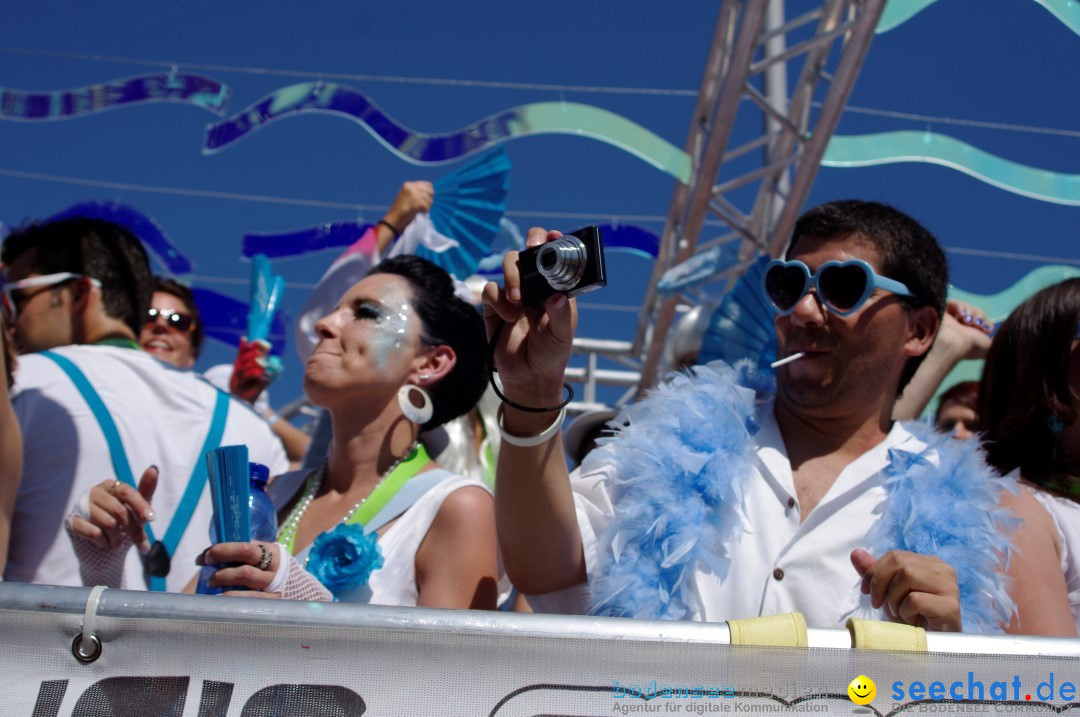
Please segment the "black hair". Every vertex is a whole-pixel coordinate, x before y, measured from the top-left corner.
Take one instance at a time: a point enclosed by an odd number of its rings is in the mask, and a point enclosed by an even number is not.
[[[429,430],[467,413],[479,400],[485,389],[487,380],[486,367],[487,340],[483,321],[478,310],[454,294],[454,282],[448,273],[426,259],[411,255],[403,255],[384,260],[374,267],[368,274],[391,274],[406,278],[413,290],[412,303],[421,321],[424,341],[436,345],[448,345],[456,355],[456,365],[441,380],[427,386],[434,408],[433,417],[421,428]]]
[[[1056,452],[1057,434],[1054,426],[1068,426],[1077,420],[1069,378],[1069,364],[1080,313],[1080,278],[1073,278],[1039,291],[1015,309],[999,327],[988,352],[980,386],[979,415],[989,463],[1004,474],[1018,468],[1024,478],[1077,500],[1080,493],[1080,476],[1061,475],[1067,468]]]
[[[978,416],[979,386],[979,381],[962,381],[955,384],[940,395],[935,413],[935,424],[939,420],[942,412],[946,405],[951,402],[969,409]]]
[[[184,305],[187,311],[193,318],[193,329],[189,335],[194,356],[198,357],[204,337],[204,329],[192,289],[168,277],[154,276],[153,292],[167,293],[179,299]]]
[[[77,217],[42,223],[34,222],[17,229],[7,237],[0,252],[0,259],[6,266],[30,249],[37,249],[32,269],[41,275],[62,272],[77,273],[100,280],[105,314],[126,323],[137,337],[145,322],[152,294],[152,276],[145,250],[140,241],[125,228],[104,220]]]
[[[933,306],[940,320],[946,308],[948,281],[948,268],[945,255],[936,238],[913,218],[891,206],[882,203],[859,200],[841,200],[826,203],[805,212],[797,221],[787,250],[788,254],[802,237],[811,236],[837,240],[857,236],[874,246],[882,258],[880,269],[883,275],[905,284],[912,293],[913,297],[900,297],[907,307]],[[925,353],[909,359],[903,370],[897,390],[897,396],[908,383],[925,357]]]

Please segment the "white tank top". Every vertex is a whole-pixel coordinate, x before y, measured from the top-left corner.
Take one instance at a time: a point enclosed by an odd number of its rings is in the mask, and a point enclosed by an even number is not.
[[[1059,535],[1061,546],[1061,568],[1065,577],[1070,607],[1078,633],[1080,635],[1080,503],[1033,488],[1032,493],[1048,512],[1051,517]]]
[[[366,585],[338,596],[339,601],[396,606],[416,606],[418,597],[415,574],[415,556],[442,504],[449,495],[459,489],[472,486],[488,489],[481,481],[449,473],[447,478],[430,488],[377,539],[384,561],[383,567],[373,572]],[[302,488],[310,471],[294,471],[278,477],[269,486],[268,493],[278,511]],[[294,555],[301,565],[306,565],[310,545]]]

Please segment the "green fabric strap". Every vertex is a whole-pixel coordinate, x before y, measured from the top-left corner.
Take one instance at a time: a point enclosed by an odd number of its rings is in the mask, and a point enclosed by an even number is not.
[[[122,337],[108,337],[95,342],[94,345],[101,346],[111,346],[121,348],[126,348],[138,350],[142,350],[142,347],[135,341],[131,339]]]
[[[424,445],[420,443],[411,455],[397,466],[381,481],[353,514],[344,523],[365,525],[382,510],[405,485],[411,478],[415,477],[426,464],[431,461]],[[293,555],[296,531],[294,529],[285,543],[289,553]]]

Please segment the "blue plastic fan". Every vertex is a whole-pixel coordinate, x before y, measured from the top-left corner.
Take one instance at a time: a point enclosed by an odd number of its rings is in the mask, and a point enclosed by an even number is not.
[[[720,358],[729,364],[747,357],[756,362],[762,373],[773,373],[770,365],[776,358],[777,345],[773,325],[774,313],[765,300],[760,288],[764,269],[772,257],[768,255],[761,255],[725,296],[710,318],[703,338],[699,359],[700,364]]]
[[[465,279],[474,274],[481,259],[489,253],[492,243],[500,229],[500,220],[505,212],[509,181],[510,162],[505,150],[497,148],[482,155],[475,160],[441,177],[434,182],[435,195],[430,214],[433,226],[440,233],[457,241],[459,246],[446,252],[435,252],[421,245],[415,254],[433,262],[460,279]]]
[[[244,302],[209,289],[195,286],[192,289],[206,336],[235,349],[242,336],[246,335],[248,316],[250,305]],[[273,353],[281,355],[285,350],[286,344],[286,327],[290,325],[289,318],[283,311],[277,310],[271,320],[268,340],[271,344]]]

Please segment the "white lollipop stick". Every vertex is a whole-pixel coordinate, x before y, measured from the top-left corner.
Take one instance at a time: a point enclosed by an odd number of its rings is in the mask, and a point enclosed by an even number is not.
[[[770,364],[771,368],[776,368],[803,358],[805,356],[805,352],[798,352],[778,360]]]

